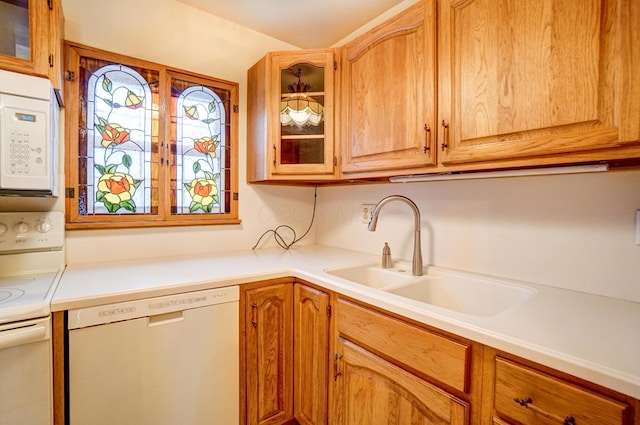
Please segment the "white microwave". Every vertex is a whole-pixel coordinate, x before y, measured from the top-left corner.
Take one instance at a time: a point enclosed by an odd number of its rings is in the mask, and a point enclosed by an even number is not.
[[[57,174],[58,148],[58,104],[49,79],[0,70],[0,195],[39,196],[58,196]]]

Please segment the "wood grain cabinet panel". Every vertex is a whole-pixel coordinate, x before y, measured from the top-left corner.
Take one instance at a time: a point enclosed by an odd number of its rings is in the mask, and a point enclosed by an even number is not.
[[[587,390],[580,387],[502,358],[496,358],[495,393],[494,407],[496,414],[500,417],[518,424],[529,425],[558,425],[564,423],[568,425],[630,425],[632,421],[629,416],[630,406],[607,397]],[[496,423],[502,423],[498,419]]]
[[[300,425],[326,425],[328,421],[329,354],[329,295],[324,292],[296,282],[294,286],[294,414]]]
[[[251,425],[272,425],[281,424],[293,418],[293,323],[293,289],[291,283],[281,283],[247,290],[244,299],[244,327],[246,334],[245,350],[246,408],[246,424]]]
[[[340,299],[337,306],[338,316],[338,333],[344,338],[351,340],[403,366],[417,374],[425,376],[463,392],[468,392],[470,384],[468,366],[470,364],[471,346],[417,327],[350,302]]]
[[[439,118],[440,126],[438,133],[442,163],[451,165],[478,162],[552,156],[620,147],[637,143],[640,109],[640,80],[633,75],[639,59],[638,42],[628,38],[638,39],[638,12],[631,13],[633,0],[583,0],[577,8],[574,0],[441,0],[438,9]]]
[[[347,179],[351,173],[433,166],[437,159],[433,148],[435,141],[435,3],[430,0],[423,0],[341,48],[341,76],[342,158],[341,171]]]
[[[336,368],[336,383],[338,387],[336,400],[334,424],[341,425],[459,425],[468,424],[468,405],[434,386],[418,378],[404,370],[389,363],[349,341],[339,339],[337,347],[338,356]]]

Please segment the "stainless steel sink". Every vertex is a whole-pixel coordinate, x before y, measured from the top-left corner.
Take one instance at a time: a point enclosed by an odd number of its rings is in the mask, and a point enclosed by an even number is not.
[[[411,264],[397,262],[392,269],[383,269],[377,264],[365,264],[325,270],[329,274],[363,285],[405,298],[446,309],[466,314],[480,316],[494,316],[521,304],[535,293],[534,289],[521,284],[491,277],[437,268],[430,268],[426,269],[423,276],[412,276],[411,271]]]

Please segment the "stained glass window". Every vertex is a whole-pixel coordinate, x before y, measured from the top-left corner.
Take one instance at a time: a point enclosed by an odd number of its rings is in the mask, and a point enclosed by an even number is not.
[[[65,92],[67,140],[65,144],[68,168],[66,172],[67,228],[140,227],[203,224],[238,224],[237,167],[237,122],[238,84],[169,68],[165,66],[100,50],[65,42],[68,88]]]
[[[152,101],[151,90],[147,81],[135,70],[124,65],[110,64],[95,70],[88,79],[87,90],[87,139],[87,214],[114,213],[151,213],[151,185]]]
[[[224,99],[210,87],[177,79],[172,79],[172,89],[175,105],[174,112],[176,153],[175,158],[175,180],[172,184],[173,190],[172,214],[198,214],[226,212],[227,185],[226,180],[228,138],[225,100],[228,101],[228,93],[221,90]]]

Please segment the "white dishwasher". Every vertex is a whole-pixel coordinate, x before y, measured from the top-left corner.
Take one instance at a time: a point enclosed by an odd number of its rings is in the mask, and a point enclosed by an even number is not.
[[[173,425],[177,424],[196,425],[234,425],[239,423],[239,286],[227,287],[74,310],[68,312],[68,409],[70,425]]]

